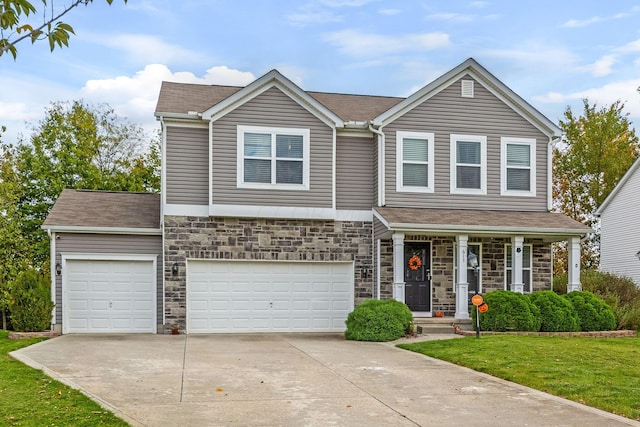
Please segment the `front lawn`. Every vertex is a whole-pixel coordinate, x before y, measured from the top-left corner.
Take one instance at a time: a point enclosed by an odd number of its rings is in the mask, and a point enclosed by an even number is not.
[[[526,336],[503,336],[468,337],[459,339],[403,344],[399,347],[444,360],[539,390],[575,401],[635,420],[640,420],[640,338],[577,338]]]
[[[8,353],[43,340],[35,339],[9,340],[7,331],[0,331],[0,425],[15,426],[110,426],[128,426],[128,424],[104,409],[78,391],[70,388],[61,383],[50,378],[41,371],[27,366],[22,363],[11,358]]]

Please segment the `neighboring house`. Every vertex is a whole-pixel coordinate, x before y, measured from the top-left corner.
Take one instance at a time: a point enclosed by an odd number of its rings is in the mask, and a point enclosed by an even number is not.
[[[53,275],[56,306],[55,327],[67,332],[133,331],[166,332],[175,324],[188,333],[286,331],[342,331],[347,314],[360,302],[372,298],[394,298],[406,302],[416,316],[431,316],[436,310],[459,319],[469,319],[469,293],[475,290],[474,270],[467,268],[468,254],[477,255],[479,292],[508,288],[521,293],[552,287],[552,241],[569,242],[569,290],[580,289],[580,239],[592,229],[561,214],[551,213],[551,143],[560,137],[561,130],[471,58],[407,98],[336,94],[304,91],[274,69],[244,88],[163,82],[156,111],[163,133],[161,216],[143,226],[135,223],[146,213],[136,207],[149,196],[106,193],[102,202],[96,192],[64,192],[44,225],[52,234],[52,272],[60,264],[60,275]],[[162,268],[163,276],[139,291],[118,284],[150,281],[155,266]],[[83,211],[83,206],[102,204],[98,212]],[[153,307],[152,312],[136,314],[134,307]],[[82,222],[88,216],[99,224]],[[156,245],[162,239],[161,255]]]
[[[640,212],[640,158],[631,167],[598,209],[595,214],[600,217],[601,226],[600,245],[600,270],[631,278],[640,287],[640,220],[638,216]]]

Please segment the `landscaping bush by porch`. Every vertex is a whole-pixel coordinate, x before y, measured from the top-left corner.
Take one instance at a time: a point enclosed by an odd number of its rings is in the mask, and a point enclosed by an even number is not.
[[[488,311],[480,315],[480,329],[484,331],[496,331],[500,332],[513,331],[532,331],[536,332],[540,330],[541,321],[540,316],[540,311],[525,295],[514,292],[502,290],[486,293],[483,298],[489,307]],[[475,316],[475,308],[472,312],[472,324],[476,325]]]
[[[540,311],[541,324],[540,331],[545,332],[556,332],[561,331],[568,332],[579,331],[579,321],[573,305],[566,299],[553,292],[552,290],[534,292],[529,295],[529,299]]]
[[[616,319],[612,308],[601,299],[592,293],[587,291],[574,291],[563,296],[571,302],[577,314],[580,325],[580,330],[585,331],[599,331],[612,330],[616,329]]]
[[[369,300],[364,302],[354,309],[348,316],[346,321],[347,329],[345,332],[345,338],[349,340],[368,341],[374,341],[378,342],[391,341],[402,337],[409,331],[413,320],[413,316],[409,308],[403,303],[390,298],[389,300]]]

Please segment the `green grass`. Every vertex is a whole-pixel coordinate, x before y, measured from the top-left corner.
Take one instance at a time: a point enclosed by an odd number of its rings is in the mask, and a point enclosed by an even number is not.
[[[640,420],[640,338],[579,338],[520,336],[484,336],[479,339],[468,337],[461,339],[422,342],[413,344],[403,344],[399,347],[444,360],[539,390],[575,401],[635,420]]]
[[[0,426],[31,426],[35,427],[54,426],[128,426],[128,424],[111,413],[107,411],[78,391],[70,388],[61,383],[50,378],[41,371],[27,366],[9,356],[9,352],[31,345],[43,339],[8,340],[8,332],[0,331]]]

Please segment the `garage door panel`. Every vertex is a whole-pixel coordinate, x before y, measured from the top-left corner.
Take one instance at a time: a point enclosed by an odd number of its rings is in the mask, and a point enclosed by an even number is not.
[[[65,331],[70,332],[155,332],[155,274],[153,261],[85,260],[67,260],[65,271],[67,278]]]
[[[203,261],[190,261],[187,267],[187,331],[191,333],[222,332],[264,332],[344,331],[346,317],[353,308],[353,268],[351,263],[308,262]]]

